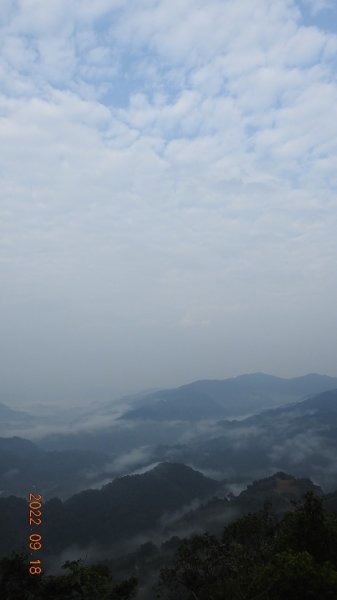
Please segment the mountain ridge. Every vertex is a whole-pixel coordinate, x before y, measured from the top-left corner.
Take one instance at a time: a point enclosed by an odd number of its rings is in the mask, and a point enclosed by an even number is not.
[[[283,378],[258,372],[251,374],[245,374],[232,378],[221,380],[200,380],[174,388],[160,391],[144,396],[140,405],[127,411],[118,418],[122,420],[178,420],[192,420],[221,418],[241,416],[250,411],[256,412],[294,401],[299,401],[305,397],[337,387],[337,378],[313,373],[293,378]]]

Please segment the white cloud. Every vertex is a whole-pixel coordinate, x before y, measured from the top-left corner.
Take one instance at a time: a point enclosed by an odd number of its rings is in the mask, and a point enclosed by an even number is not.
[[[229,1],[167,0],[76,2],[25,0],[1,5],[0,115],[2,192],[1,209],[1,279],[3,287],[4,359],[9,390],[17,363],[23,368],[22,386],[36,376],[41,362],[45,365],[45,380],[57,382],[73,355],[79,353],[71,372],[60,377],[66,387],[66,379],[118,380],[119,389],[127,379],[129,361],[138,362],[140,339],[144,346],[132,389],[146,385],[164,385],[201,376],[220,376],[225,361],[230,372],[268,368],[268,360],[281,360],[285,370],[294,368],[285,356],[288,341],[284,333],[291,319],[290,339],[301,336],[310,323],[329,336],[334,310],[336,244],[334,234],[336,178],[336,35],[303,23],[299,4],[284,0],[233,3]],[[255,335],[267,319],[274,338],[262,341],[260,351],[252,356],[246,344],[246,335]],[[312,347],[314,359],[323,361],[313,370],[334,368],[324,352]],[[194,349],[183,370],[181,352],[192,345]],[[49,339],[55,339],[51,359],[43,350]],[[23,360],[34,338],[36,343],[25,368]],[[161,355],[154,351],[162,339],[167,339]],[[317,303],[317,289],[325,299]]]

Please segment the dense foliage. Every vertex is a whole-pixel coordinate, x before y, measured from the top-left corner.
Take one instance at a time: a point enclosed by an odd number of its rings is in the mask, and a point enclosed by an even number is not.
[[[113,582],[109,568],[101,564],[88,566],[81,561],[67,561],[64,566],[68,573],[56,576],[46,575],[30,575],[28,559],[25,555],[15,554],[10,557],[2,559],[0,563],[0,600],[131,600],[135,595],[137,587],[137,579],[131,578],[120,583]]]
[[[337,516],[327,511],[323,506],[322,500],[310,492],[306,494],[305,501],[293,511],[286,513],[281,519],[272,515],[267,507],[255,514],[249,514],[228,526],[220,539],[208,534],[196,536],[186,541],[180,546],[173,566],[162,570],[158,590],[158,597],[167,600],[329,600],[337,599]]]
[[[196,535],[180,543],[174,559],[166,561],[164,552],[152,544],[144,544],[140,551],[144,569],[137,568],[140,576],[140,599],[149,600],[155,597],[166,600],[335,600],[337,596],[337,514],[326,509],[323,499],[308,491],[303,501],[282,516],[271,513],[270,504],[257,512],[247,514],[226,527],[221,536],[208,534]],[[23,555],[15,554],[0,561],[0,600],[130,600],[137,597],[137,580],[129,576],[135,571],[131,561],[128,568],[119,572],[119,579],[126,579],[118,584],[112,577],[110,568],[106,565],[87,565],[80,561],[65,562],[65,574],[33,576],[28,573],[28,559]],[[154,593],[151,588],[154,578],[158,580]],[[178,540],[173,538],[172,552],[177,546]],[[119,571],[117,564],[111,569],[115,573]]]

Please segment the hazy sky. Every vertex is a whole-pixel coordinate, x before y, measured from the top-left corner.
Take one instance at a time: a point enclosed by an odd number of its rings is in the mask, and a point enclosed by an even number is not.
[[[314,371],[337,375],[337,197],[337,2],[318,0],[1,0],[0,117],[0,401],[40,398],[67,400],[114,395],[150,387],[172,386],[202,378],[222,378],[244,372],[261,371],[288,376]]]

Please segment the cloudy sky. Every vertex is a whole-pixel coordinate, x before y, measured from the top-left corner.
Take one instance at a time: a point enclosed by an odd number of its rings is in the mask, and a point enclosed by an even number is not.
[[[37,398],[64,401],[95,398],[155,387],[172,386],[202,378],[220,378],[257,370],[290,377],[312,371],[337,375],[337,235],[337,3],[333,0],[47,0],[2,0],[0,6],[0,287],[0,402]]]

